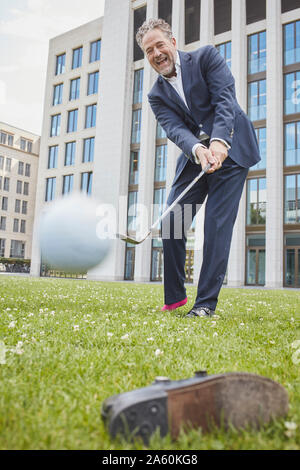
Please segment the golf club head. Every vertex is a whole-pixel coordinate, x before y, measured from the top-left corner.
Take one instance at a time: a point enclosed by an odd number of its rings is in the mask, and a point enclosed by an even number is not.
[[[116,234],[117,238],[118,238],[127,243],[134,244],[132,245],[137,245],[141,243],[150,235],[151,231],[150,231],[142,238],[138,240],[134,238],[127,235],[122,234],[118,233]]]

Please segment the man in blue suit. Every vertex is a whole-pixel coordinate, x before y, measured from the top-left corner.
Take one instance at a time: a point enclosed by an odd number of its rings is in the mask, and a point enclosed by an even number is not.
[[[182,150],[177,162],[175,178],[167,202],[169,206],[199,172],[203,168],[210,164],[210,168],[180,202],[179,213],[171,213],[170,218],[162,222],[162,232],[164,256],[164,280],[165,304],[162,310],[173,310],[187,303],[185,285],[186,230],[193,219],[187,221],[184,217],[186,204],[191,208],[192,218],[196,215],[197,210],[207,197],[205,215],[203,257],[196,299],[193,307],[187,315],[189,317],[209,317],[214,314],[227,267],[233,228],[237,214],[240,199],[249,168],[260,160],[258,144],[253,126],[236,101],[234,79],[224,60],[214,46],[206,46],[189,53],[176,50],[176,41],[169,26],[164,20],[150,19],[141,26],[136,37],[150,64],[159,75],[148,96],[149,102],[157,119],[169,138]],[[178,238],[178,223],[183,231],[182,236]]]

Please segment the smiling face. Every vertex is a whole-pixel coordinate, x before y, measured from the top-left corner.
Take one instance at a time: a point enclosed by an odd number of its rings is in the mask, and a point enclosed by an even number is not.
[[[164,32],[157,28],[155,28],[144,35],[142,42],[143,49],[150,64],[154,69],[158,73],[166,77],[172,76],[175,70],[176,54],[176,42],[175,38],[169,39]]]

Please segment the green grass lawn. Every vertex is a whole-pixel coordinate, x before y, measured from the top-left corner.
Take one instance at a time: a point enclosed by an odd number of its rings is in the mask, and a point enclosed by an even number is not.
[[[148,449],[300,449],[300,344],[300,339],[300,290],[222,289],[219,301],[216,318],[191,320],[183,317],[192,306],[196,290],[194,286],[188,286],[189,303],[176,313],[162,313],[159,308],[163,303],[163,289],[161,285],[146,285],[130,283],[104,283],[81,280],[37,279],[20,277],[0,276],[0,373],[0,449],[144,449],[142,442],[130,444],[121,439],[112,440],[103,424],[100,411],[103,402],[108,396],[150,385],[157,376],[167,376],[174,380],[192,377],[196,370],[207,370],[208,374],[240,371],[259,374],[271,378],[284,386],[289,394],[290,409],[288,416],[274,422],[258,431],[215,430],[204,436],[199,429],[182,434],[175,443],[168,436],[163,439],[153,436]]]

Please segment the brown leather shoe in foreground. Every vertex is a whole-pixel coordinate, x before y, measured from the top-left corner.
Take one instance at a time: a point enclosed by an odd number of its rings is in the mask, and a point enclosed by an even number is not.
[[[273,419],[286,415],[288,411],[288,396],[286,390],[279,384],[267,378],[253,374],[243,373],[230,373],[207,376],[205,372],[197,372],[193,378],[184,380],[172,381],[165,377],[158,378],[151,386],[116,395],[105,400],[102,407],[102,416],[110,433],[114,438],[119,433],[130,439],[140,436],[147,445],[151,435],[158,429],[162,437],[169,433],[175,440],[178,436],[181,428],[186,429],[201,427],[203,432],[209,431],[212,425],[227,428],[231,424],[237,429],[251,426],[257,429],[261,425],[269,422]]]

